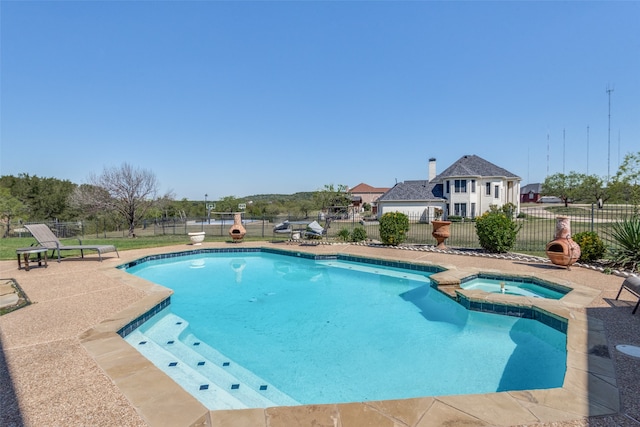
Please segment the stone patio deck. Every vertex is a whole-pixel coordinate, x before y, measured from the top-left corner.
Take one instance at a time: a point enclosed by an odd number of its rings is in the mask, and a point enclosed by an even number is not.
[[[114,333],[130,320],[146,311],[167,295],[166,289],[120,271],[115,266],[149,254],[191,250],[189,245],[121,252],[121,259],[106,255],[102,263],[92,256],[49,263],[49,267],[18,271],[16,261],[0,261],[0,278],[14,278],[34,303],[0,318],[0,426],[90,425],[95,426],[242,426],[261,427],[300,426],[467,426],[640,426],[640,359],[628,356],[616,350],[618,344],[640,345],[640,315],[630,315],[636,299],[624,292],[617,302],[615,297],[623,278],[573,266],[571,270],[537,262],[457,255],[426,251],[347,245],[289,246],[266,243],[239,243],[233,247],[262,246],[315,253],[340,253],[439,265],[448,268],[449,281],[474,271],[493,271],[531,275],[571,286],[576,290],[558,302],[539,300],[530,302],[569,320],[567,373],[563,387],[555,389],[409,399],[360,403],[298,406],[229,411],[209,411]],[[203,243],[201,247],[230,247],[224,243]]]

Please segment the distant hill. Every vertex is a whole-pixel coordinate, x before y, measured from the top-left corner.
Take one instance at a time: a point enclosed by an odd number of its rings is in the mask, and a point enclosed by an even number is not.
[[[315,192],[298,192],[290,195],[284,194],[261,194],[242,197],[243,200],[256,202],[259,201],[280,201],[287,202],[292,201],[313,200],[313,196]]]

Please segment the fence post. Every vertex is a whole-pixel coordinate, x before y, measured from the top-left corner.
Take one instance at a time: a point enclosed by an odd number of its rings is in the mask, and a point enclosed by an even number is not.
[[[592,203],[591,206],[591,224],[590,231],[593,232],[594,230],[594,203]]]

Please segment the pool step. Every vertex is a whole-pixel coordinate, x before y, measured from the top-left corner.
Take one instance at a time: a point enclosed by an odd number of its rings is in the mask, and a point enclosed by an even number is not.
[[[369,265],[365,265],[357,263],[352,263],[344,261],[332,260],[318,260],[316,264],[347,270],[369,273],[404,279],[408,279],[420,282],[432,283],[428,277],[432,273],[424,273],[404,271],[397,271],[383,266]]]
[[[237,409],[249,407],[239,399],[216,385],[210,380],[200,373],[178,360],[176,356],[148,337],[137,330],[127,336],[126,340],[155,365],[196,398],[208,408],[213,406],[217,409]],[[170,365],[177,362],[175,366]]]
[[[186,331],[189,323],[171,313],[167,313],[155,322],[154,327],[144,332],[137,330],[128,336],[126,340],[184,388],[195,396],[210,409],[228,409],[257,408],[286,405],[298,405],[296,401],[267,382],[227,358]]]

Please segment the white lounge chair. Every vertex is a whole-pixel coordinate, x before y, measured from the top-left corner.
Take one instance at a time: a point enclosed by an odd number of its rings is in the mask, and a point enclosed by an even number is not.
[[[315,239],[326,237],[328,229],[330,224],[330,220],[326,220],[325,227],[323,227],[316,221],[311,222],[307,227],[304,235],[308,238],[317,238]]]

